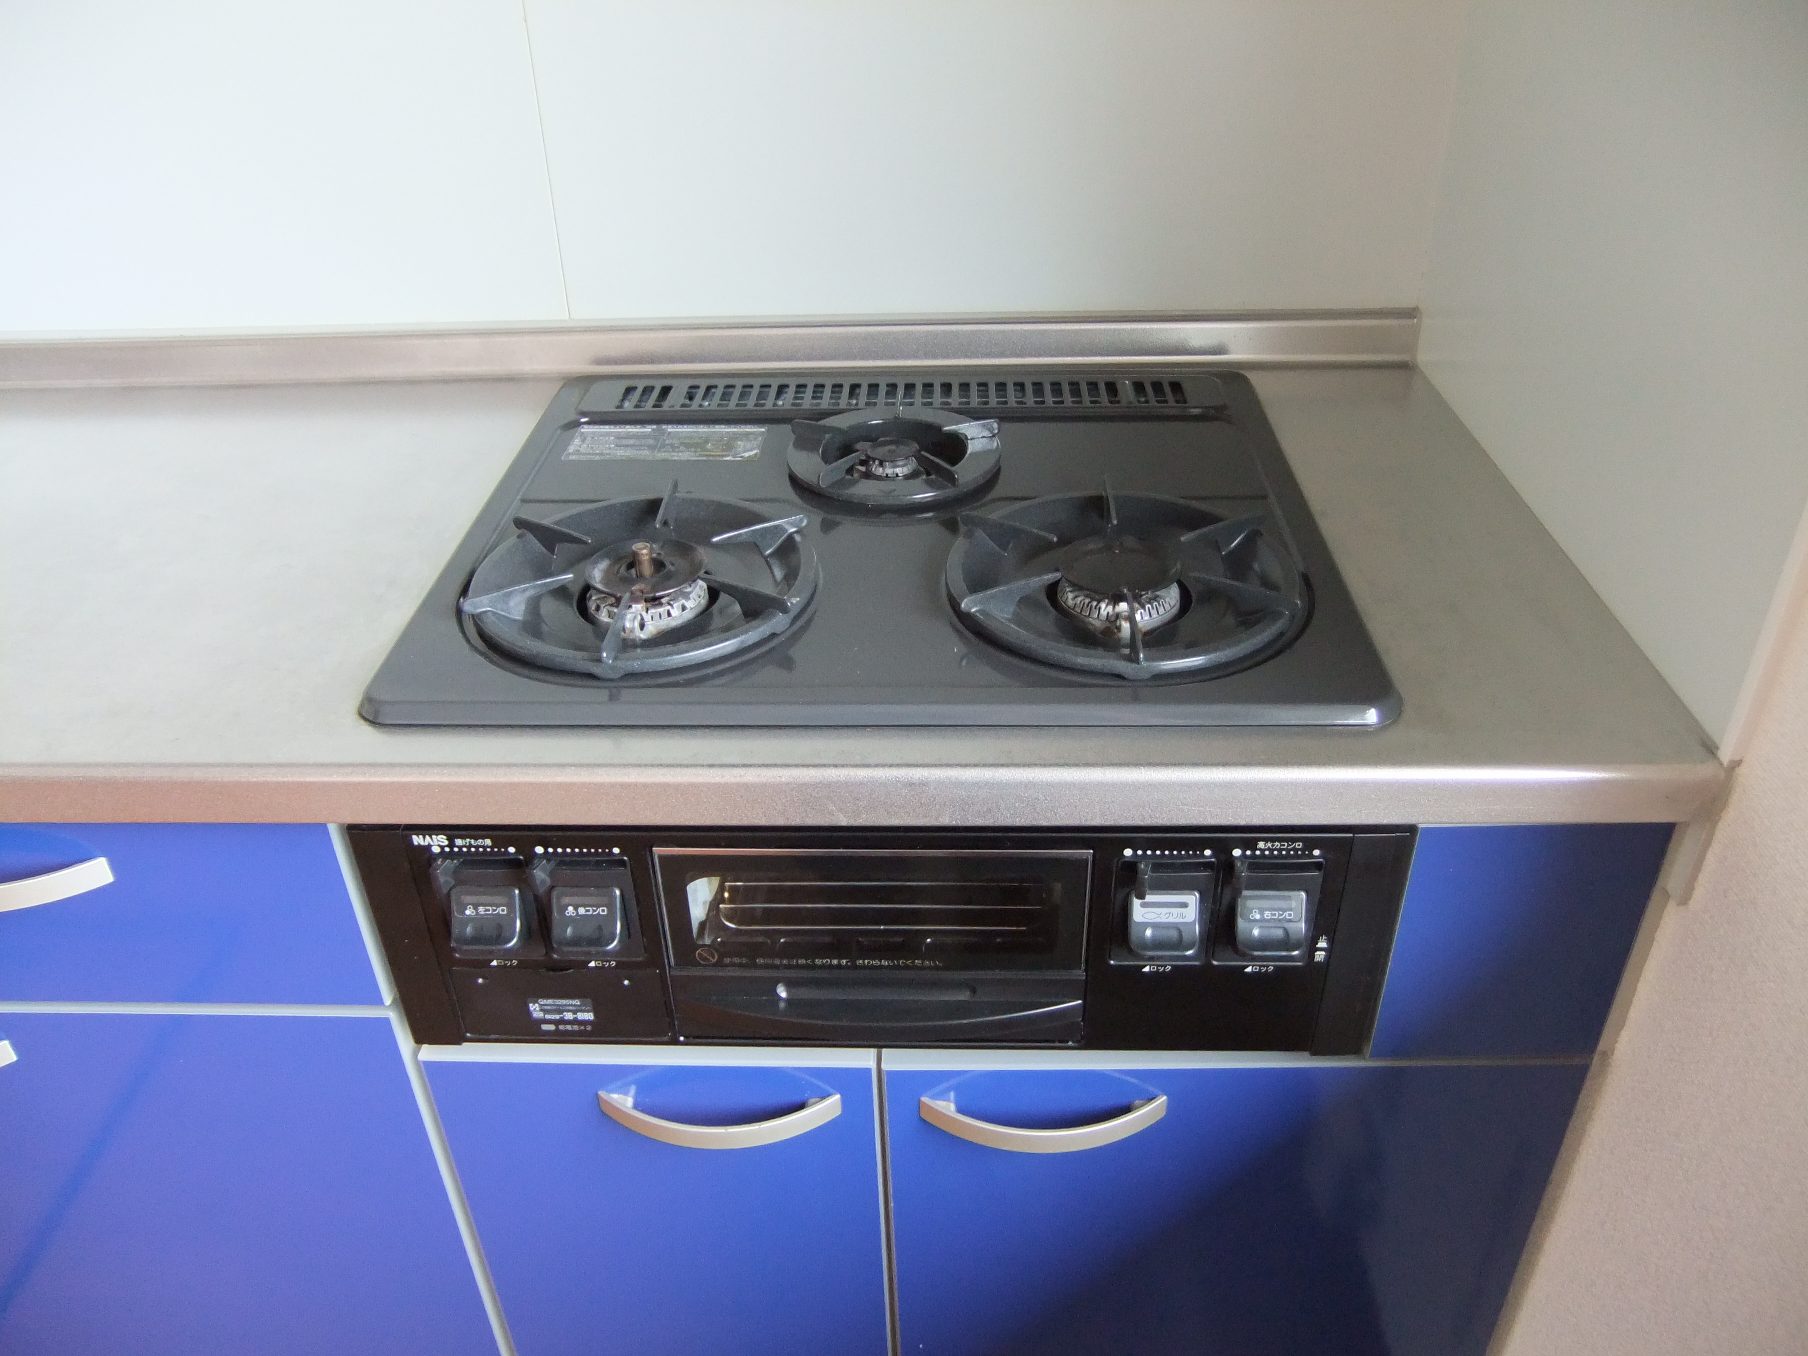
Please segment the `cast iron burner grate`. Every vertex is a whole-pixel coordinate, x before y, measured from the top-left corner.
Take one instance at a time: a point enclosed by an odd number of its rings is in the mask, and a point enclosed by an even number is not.
[[[679,494],[676,482],[663,498],[627,499],[592,505],[547,522],[519,515],[511,521],[517,530],[480,561],[458,607],[487,643],[508,657],[535,667],[607,679],[688,669],[751,655],[788,630],[806,614],[817,587],[819,571],[814,551],[800,533],[807,520],[802,514],[773,519],[744,503]]]
[[[949,411],[930,409],[897,410],[861,409],[819,420],[797,420],[792,423],[793,442],[789,455],[790,474],[803,486],[838,501],[877,509],[918,510],[965,497],[990,481],[999,472],[999,426],[996,420],[973,420]]]
[[[1193,677],[1245,667],[1281,650],[1299,633],[1308,615],[1307,585],[1289,549],[1269,533],[1261,516],[1223,518],[1195,504],[1149,494],[1115,495],[1108,486],[1099,494],[1036,498],[993,512],[966,512],[946,570],[947,591],[963,623],[985,639],[1027,657],[1068,670],[1138,679],[1183,674]]]

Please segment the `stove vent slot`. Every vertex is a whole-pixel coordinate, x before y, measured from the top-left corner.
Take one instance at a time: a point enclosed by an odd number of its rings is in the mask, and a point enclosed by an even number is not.
[[[743,411],[934,407],[965,409],[1126,409],[1188,406],[1188,389],[1179,380],[1103,378],[914,380],[882,377],[873,379],[818,380],[814,379],[630,384],[624,387],[613,408],[623,411],[704,410]]]

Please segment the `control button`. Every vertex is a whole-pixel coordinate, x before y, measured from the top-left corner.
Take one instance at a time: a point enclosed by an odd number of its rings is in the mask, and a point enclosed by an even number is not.
[[[484,960],[531,957],[539,953],[539,930],[530,882],[521,859],[507,856],[443,858],[433,865],[433,878],[445,906],[449,941],[453,954],[461,959]]]
[[[1297,878],[1284,882],[1250,873],[1236,903],[1234,929],[1235,950],[1241,955],[1253,958],[1303,960],[1310,943],[1312,893],[1305,888],[1270,888],[1284,884],[1296,884]]]
[[[1142,924],[1133,943],[1143,954],[1154,954],[1186,950],[1183,931],[1177,926],[1161,924]]]
[[[1128,944],[1136,954],[1152,958],[1190,955],[1198,949],[1201,929],[1201,897],[1198,891],[1153,889],[1141,882],[1131,896]]]
[[[548,941],[553,955],[575,958],[592,958],[610,954],[621,942],[623,930],[622,893],[615,886],[555,885],[550,892]]]
[[[535,864],[534,879],[546,913],[548,951],[561,960],[635,959],[644,955],[635,918],[635,899],[630,872],[622,862],[544,859]]]
[[[450,938],[454,953],[476,956],[499,956],[517,950],[524,938],[527,894],[519,885],[453,885],[448,894]]]

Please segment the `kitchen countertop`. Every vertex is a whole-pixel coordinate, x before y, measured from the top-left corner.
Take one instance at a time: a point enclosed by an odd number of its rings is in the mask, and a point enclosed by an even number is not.
[[[1265,406],[1406,704],[1402,719],[1382,731],[969,729],[514,731],[376,729],[355,714],[361,690],[558,385],[551,379],[392,384],[0,392],[0,819],[922,826],[1419,823],[1688,819],[1713,799],[1724,772],[1699,727],[1422,375],[1387,368],[1274,370],[1253,374]]]

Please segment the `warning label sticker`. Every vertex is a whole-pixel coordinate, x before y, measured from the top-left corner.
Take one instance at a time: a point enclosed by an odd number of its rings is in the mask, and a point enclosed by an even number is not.
[[[757,457],[767,430],[766,426],[706,425],[649,425],[585,424],[575,429],[560,458],[568,462],[623,459],[652,460],[742,460]]]

